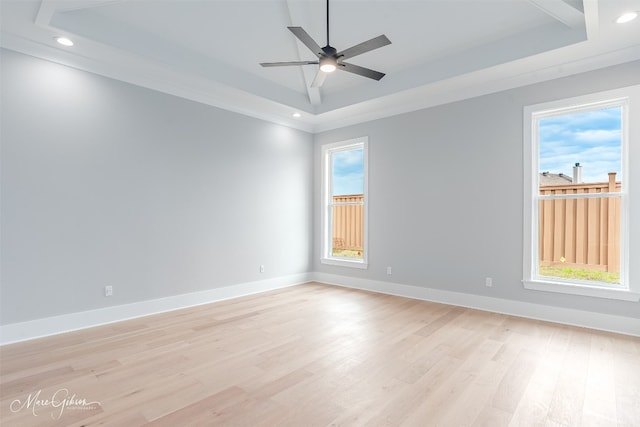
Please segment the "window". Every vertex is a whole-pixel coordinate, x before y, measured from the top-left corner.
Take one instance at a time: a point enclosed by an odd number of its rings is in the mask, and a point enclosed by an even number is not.
[[[322,146],[322,207],[322,263],[360,268],[367,268],[368,251],[367,239],[367,137]]]
[[[640,296],[631,290],[629,283],[628,198],[628,178],[629,113],[631,92],[638,92],[636,87],[526,107],[524,112],[525,134],[525,193],[524,284],[526,288],[540,290],[636,301]]]

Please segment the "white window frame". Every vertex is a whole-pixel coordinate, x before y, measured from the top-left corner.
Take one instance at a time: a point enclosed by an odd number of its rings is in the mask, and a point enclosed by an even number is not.
[[[368,246],[368,137],[360,137],[354,139],[328,144],[322,146],[322,179],[321,204],[322,208],[321,213],[321,237],[321,263],[331,265],[364,269],[368,269],[368,257],[369,253]],[[333,256],[332,252],[333,244],[333,221],[332,182],[332,168],[331,155],[336,152],[351,150],[359,147],[363,148],[364,163],[363,192],[364,196],[363,211],[363,258],[361,259],[338,257]]]
[[[523,284],[526,289],[631,301],[640,301],[640,290],[637,285],[633,286],[629,280],[629,167],[629,144],[631,137],[640,142],[640,133],[637,128],[630,129],[630,109],[637,116],[640,110],[640,85],[626,88],[528,106],[524,107],[524,215]],[[539,196],[539,164],[538,125],[540,119],[568,113],[585,111],[615,106],[622,106],[622,154],[621,177],[622,185],[621,192],[613,194],[605,193],[597,193],[599,197],[621,197],[620,284],[616,285],[576,280],[566,280],[538,275],[538,218],[539,200],[550,196]]]

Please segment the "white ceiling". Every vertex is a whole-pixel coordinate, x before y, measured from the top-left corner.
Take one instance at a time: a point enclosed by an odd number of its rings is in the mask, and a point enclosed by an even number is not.
[[[326,45],[326,13],[324,0],[2,0],[0,43],[3,47],[222,108],[309,131],[320,131],[620,63],[640,59],[640,19],[627,24],[615,24],[615,18],[624,11],[640,9],[640,0],[331,0],[331,45],[341,50],[384,33],[392,44],[353,58],[349,62],[388,74],[379,82],[345,72],[330,73],[321,89],[309,88],[318,66],[263,68],[258,62],[312,60],[316,57],[287,30],[287,26],[302,26],[320,46]],[[69,36],[76,44],[69,49],[58,45],[53,38],[60,35]],[[291,115],[295,110],[303,114],[296,120]]]

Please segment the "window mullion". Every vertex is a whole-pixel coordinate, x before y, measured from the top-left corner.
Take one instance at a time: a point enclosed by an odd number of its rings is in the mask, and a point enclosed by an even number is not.
[[[557,194],[541,195],[535,196],[539,200],[550,200],[573,199],[586,199],[609,198],[621,197],[625,194],[622,192],[605,192],[601,193],[586,193],[564,194]]]

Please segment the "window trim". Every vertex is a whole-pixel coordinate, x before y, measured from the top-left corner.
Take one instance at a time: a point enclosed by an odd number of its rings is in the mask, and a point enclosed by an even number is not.
[[[638,108],[637,104],[640,100],[640,85],[553,101],[524,107],[523,129],[524,150],[523,154],[524,168],[524,197],[523,284],[525,289],[620,300],[640,301],[640,290],[629,281],[629,190],[629,147],[632,136],[638,139],[639,135],[631,134],[629,117],[631,108]],[[538,203],[539,191],[538,176],[539,172],[538,145],[538,121],[542,118],[549,117],[562,113],[578,112],[599,108],[606,108],[612,106],[622,106],[622,166],[621,175],[622,187],[620,193],[616,193],[616,197],[621,197],[620,270],[620,286],[600,285],[596,282],[548,278],[538,275]]]
[[[365,136],[338,142],[322,145],[322,154],[321,213],[321,263],[323,264],[362,269],[367,269],[369,252],[368,245],[368,137]],[[334,152],[348,150],[360,146],[363,148],[364,163],[363,172],[363,192],[364,196],[363,211],[363,257],[361,260],[355,259],[349,259],[331,256],[332,250],[332,228],[330,208],[331,186],[331,177],[329,157]]]

